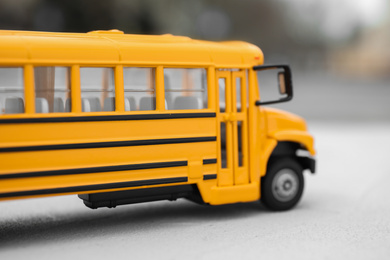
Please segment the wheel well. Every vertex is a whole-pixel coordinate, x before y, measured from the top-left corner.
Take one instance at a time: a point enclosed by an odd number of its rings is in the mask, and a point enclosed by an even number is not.
[[[270,163],[282,157],[290,157],[295,159],[301,165],[303,169],[309,169],[313,174],[315,171],[315,159],[311,158],[309,154],[306,154],[307,150],[304,146],[299,143],[287,141],[280,141],[274,149],[268,161],[268,163],[267,167],[268,167]],[[303,155],[299,153],[302,151]]]
[[[292,156],[296,155],[297,150],[303,147],[298,143],[285,141],[280,141],[282,142],[278,142],[277,146],[274,149],[271,155],[271,157],[274,156]]]

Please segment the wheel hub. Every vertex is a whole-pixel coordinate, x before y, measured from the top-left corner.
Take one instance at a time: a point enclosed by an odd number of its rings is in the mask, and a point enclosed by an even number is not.
[[[272,190],[274,197],[278,200],[282,202],[287,202],[293,199],[296,195],[298,191],[299,183],[298,177],[297,176],[293,170],[289,169],[282,169],[276,174],[274,179],[272,183]]]

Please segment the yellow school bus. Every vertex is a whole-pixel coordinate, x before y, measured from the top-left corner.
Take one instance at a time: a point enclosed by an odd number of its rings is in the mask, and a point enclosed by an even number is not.
[[[304,181],[302,172],[307,169],[314,173],[315,167],[313,137],[309,134],[304,120],[296,115],[268,107],[268,104],[289,101],[292,97],[291,69],[285,65],[263,66],[263,52],[258,47],[244,42],[211,42],[170,35],[151,36],[139,35],[127,35],[117,30],[84,33],[59,33],[16,31],[0,31],[0,200],[76,194],[91,208],[108,207],[141,202],[186,198],[195,202],[213,205],[261,200],[271,210],[285,210],[295,206],[302,194]],[[260,80],[263,72],[274,72],[279,83],[271,87],[279,90],[278,97],[270,100],[262,98]]]

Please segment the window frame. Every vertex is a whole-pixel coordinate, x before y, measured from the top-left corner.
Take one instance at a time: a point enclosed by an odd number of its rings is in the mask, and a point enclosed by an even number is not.
[[[1,104],[0,109],[3,109],[4,107],[4,111],[1,111],[0,115],[1,117],[5,116],[9,116],[20,115],[26,114],[26,81],[25,70],[25,66],[21,65],[2,65],[1,67],[0,65],[0,69],[20,69],[21,71],[21,84],[17,87],[21,87],[21,89],[15,90],[15,92],[19,91],[21,92],[23,96],[21,97],[23,101],[23,112],[19,113],[5,113],[5,100],[4,98],[4,103]]]
[[[69,94],[70,104],[71,106],[72,100],[72,69],[71,71],[72,66],[68,64],[62,65],[56,65],[53,64],[49,65],[34,65],[33,68],[34,74],[33,81],[34,101],[34,113],[37,114],[41,115],[57,113],[63,114],[67,114],[72,113],[72,108],[70,107],[70,111],[65,111],[66,105],[66,98],[64,101],[64,111],[62,112],[48,112],[44,113],[40,112],[36,112],[37,107],[36,100],[37,96],[36,95],[37,91],[36,84],[36,73],[35,69],[38,68],[46,68],[44,67],[50,68],[54,68],[54,69],[54,73],[56,71],[55,69],[58,68],[64,68],[68,69],[66,73],[69,73],[68,83],[69,87]],[[55,80],[54,82],[53,89],[55,93]],[[54,75],[54,80],[55,78],[55,73]]]
[[[171,113],[176,113],[180,110],[170,110],[165,108],[165,93],[164,70],[168,68],[173,69],[204,69],[205,73],[205,80],[207,91],[207,108],[197,109],[187,109],[186,113],[202,112],[217,112],[216,109],[218,102],[215,100],[217,92],[215,86],[215,82],[216,67],[209,65],[204,66],[200,65],[158,64],[132,63],[121,64],[115,63],[98,64],[84,63],[71,63],[66,62],[62,63],[53,63],[49,64],[45,63],[20,64],[4,65],[1,67],[10,67],[21,68],[23,72],[25,110],[24,113],[14,114],[1,114],[1,116],[23,115],[28,117],[32,115],[38,115],[41,117],[52,117],[54,113],[57,116],[80,116],[76,114],[82,113],[87,115],[91,113],[128,114],[132,114]],[[35,67],[67,67],[70,71],[70,93],[71,107],[70,111],[59,112],[39,113],[36,112],[35,96],[35,86],[34,71]],[[110,68],[113,70],[115,103],[115,111],[88,112],[82,112],[81,83],[81,68]],[[124,72],[125,68],[136,68],[151,68],[155,70],[156,110],[134,111],[125,111]]]
[[[122,86],[123,104],[124,112],[129,113],[135,113],[139,112],[142,113],[146,113],[155,112],[159,110],[161,111],[161,105],[159,99],[159,94],[161,91],[161,80],[157,78],[159,77],[158,74],[159,74],[161,69],[157,66],[133,65],[123,65],[122,68]],[[147,110],[138,110],[140,109],[132,110],[126,110],[125,103],[126,96],[125,89],[126,91],[125,84],[126,86],[125,77],[125,70],[128,69],[133,69],[150,69],[153,74],[152,79],[154,78],[154,91],[155,105],[155,109]],[[148,89],[144,89],[146,90],[141,92],[148,92]]]
[[[184,110],[189,112],[190,113],[197,111],[205,112],[206,111],[215,110],[215,100],[213,103],[213,100],[215,96],[215,83],[213,82],[213,78],[215,78],[215,69],[214,67],[206,66],[176,66],[172,65],[170,66],[163,66],[163,70],[162,75],[164,82],[164,104],[165,102],[165,95],[166,91],[165,84],[165,75],[164,73],[165,69],[183,69],[181,70],[190,69],[197,69],[204,70],[205,74],[206,92],[206,96],[208,97],[204,100],[203,95],[201,101],[207,105],[207,107],[203,107],[200,109],[184,109]],[[164,110],[166,111],[173,112],[183,110],[181,109],[168,109],[168,108]]]
[[[79,94],[78,101],[81,109],[77,112],[86,113],[109,113],[116,112],[116,98],[117,92],[116,90],[117,86],[115,69],[116,71],[116,66],[104,65],[87,65],[83,64],[82,66],[78,66],[78,88]],[[82,77],[82,70],[83,68],[94,69],[105,69],[107,68],[112,70],[112,74],[110,73],[114,82],[113,83],[113,87],[114,101],[115,99],[114,105],[114,109],[109,111],[104,111],[104,100],[100,98],[98,99],[100,102],[100,110],[98,111],[83,111],[82,106],[82,99],[83,101],[82,93],[83,95],[82,86],[82,81],[81,83]],[[98,90],[93,92],[102,92],[99,94],[103,94],[104,90]],[[110,87],[110,78],[108,78],[108,87]],[[71,112],[73,112],[73,104],[72,106]],[[73,98],[72,100],[71,104],[72,103],[73,103]],[[104,70],[101,71],[104,72]]]

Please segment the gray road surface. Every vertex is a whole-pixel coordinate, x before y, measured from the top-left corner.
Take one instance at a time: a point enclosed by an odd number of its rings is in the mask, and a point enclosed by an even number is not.
[[[309,128],[316,137],[318,154],[318,173],[314,175],[306,174],[306,187],[303,198],[299,205],[291,211],[279,213],[267,211],[258,202],[219,206],[200,206],[184,200],[173,202],[158,202],[126,206],[110,209],[91,210],[85,207],[77,197],[72,196],[5,202],[0,203],[0,259],[85,259],[89,258],[102,259],[219,259],[390,259],[390,169],[388,149],[390,145],[390,123],[380,123],[312,123]]]

